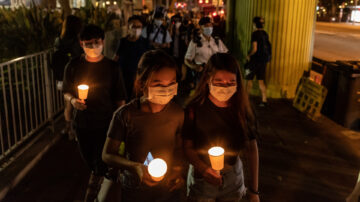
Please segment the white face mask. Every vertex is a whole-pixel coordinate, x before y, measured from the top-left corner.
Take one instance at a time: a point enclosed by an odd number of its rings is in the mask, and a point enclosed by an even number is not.
[[[103,45],[99,45],[94,47],[93,45],[93,48],[87,48],[85,47],[83,48],[85,53],[88,57],[95,58],[99,57],[102,53],[103,49]]]
[[[178,29],[181,25],[183,23],[179,22],[176,22],[175,25],[176,28]]]
[[[142,29],[140,28],[136,28],[138,29],[130,29],[130,34],[131,36],[135,36],[136,38],[140,37],[141,33],[142,33]]]
[[[177,83],[167,87],[148,87],[148,95],[147,99],[151,102],[156,104],[165,105],[170,102],[170,101],[177,93],[178,84]]]
[[[207,36],[211,36],[211,35],[213,31],[213,27],[204,27],[203,30],[203,34]]]
[[[237,90],[237,86],[233,86],[225,87],[215,86],[211,83],[209,84],[210,94],[218,100],[222,102],[227,101],[234,95]]]
[[[154,24],[158,26],[159,28],[163,23],[163,21],[161,20],[154,20]]]

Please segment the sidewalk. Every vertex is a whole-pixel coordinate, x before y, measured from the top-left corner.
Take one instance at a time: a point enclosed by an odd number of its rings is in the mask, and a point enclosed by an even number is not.
[[[356,182],[360,168],[360,134],[352,133],[339,126],[324,117],[317,122],[313,122],[294,109],[288,100],[272,100],[268,109],[257,108],[257,116],[260,123],[259,131],[262,137],[259,141],[260,161],[260,188],[262,201],[291,202],[327,202],[344,201],[346,196],[351,192]],[[75,142],[70,142],[64,136],[43,158],[15,189],[8,194],[4,201],[9,202],[64,202],[79,201],[83,198],[89,173],[80,156]]]

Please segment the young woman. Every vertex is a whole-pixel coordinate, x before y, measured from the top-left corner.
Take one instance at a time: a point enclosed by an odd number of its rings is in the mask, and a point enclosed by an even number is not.
[[[182,145],[180,131],[183,124],[184,114],[181,107],[171,101],[177,92],[177,64],[170,56],[160,50],[154,50],[145,53],[140,60],[138,72],[135,83],[135,87],[137,98],[115,112],[108,132],[108,136],[103,151],[103,160],[109,165],[122,169],[124,174],[121,176],[122,196],[122,202],[135,201],[180,201],[184,195],[183,159],[181,149]],[[162,158],[167,164],[167,172],[163,180],[159,182],[153,181],[150,176],[144,163],[148,155],[150,151],[154,158]],[[119,156],[119,147],[122,141],[125,143],[125,156]]]
[[[247,187],[248,193],[251,201],[259,201],[258,190],[258,156],[257,143],[255,139],[254,121],[246,91],[243,86],[238,64],[234,57],[226,53],[217,53],[212,56],[205,68],[203,75],[193,98],[185,111],[185,118],[183,132],[185,154],[189,161],[192,165],[189,171],[189,201],[239,201],[245,195],[246,189],[244,184],[243,169],[242,162],[239,155],[243,152],[250,174],[249,183]],[[213,146],[219,146],[225,149],[224,166],[219,175],[211,166],[208,151]]]

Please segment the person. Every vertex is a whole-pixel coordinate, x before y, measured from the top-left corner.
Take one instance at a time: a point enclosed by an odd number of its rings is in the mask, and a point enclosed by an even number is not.
[[[166,51],[170,48],[170,44],[172,41],[171,36],[167,28],[168,27],[164,25],[164,14],[161,12],[155,12],[153,21],[143,29],[142,33],[142,37],[148,40],[149,43],[152,49],[162,49]]]
[[[247,57],[248,63],[246,66],[246,75],[245,79],[247,80],[247,90],[249,94],[253,85],[252,81],[256,75],[259,85],[261,91],[262,101],[260,104],[261,107],[266,107],[268,103],[267,102],[266,87],[265,82],[266,69],[266,65],[271,59],[271,45],[269,41],[269,37],[264,28],[264,19],[261,17],[256,17],[253,19],[254,27],[255,31],[252,33],[251,40],[252,49],[251,50]]]
[[[209,17],[202,17],[199,22],[200,28],[199,33],[196,33],[196,29],[195,32],[194,37],[190,43],[185,56],[185,64],[193,70],[195,75],[195,80],[197,81],[200,79],[204,66],[212,55],[219,52],[222,53],[228,52],[228,50],[224,44],[220,39],[216,41],[211,35],[212,35],[213,26]]]
[[[111,13],[108,20],[107,21],[105,31],[104,50],[104,56],[108,58],[112,59],[115,57],[118,46],[120,42],[121,37],[123,34],[121,28],[121,21],[119,17],[114,13]]]
[[[242,79],[236,59],[227,53],[216,53],[210,59],[204,70],[203,75],[196,91],[185,111],[185,117],[183,131],[183,138],[185,154],[188,160],[191,164],[189,171],[188,183],[189,193],[189,201],[239,201],[245,194],[246,190],[244,182],[242,159],[244,158],[248,164],[245,164],[249,169],[250,182],[247,188],[251,202],[259,201],[258,190],[258,169],[259,165],[257,144],[256,137],[257,135],[254,118],[246,92],[242,83]],[[219,174],[212,167],[209,159],[208,150],[215,145],[224,148],[224,167]],[[242,152],[243,156],[239,157]]]
[[[122,189],[122,202],[136,202],[140,201],[144,202],[165,201],[173,202],[180,201],[185,198],[184,179],[184,164],[182,155],[181,130],[184,118],[184,114],[183,109],[171,100],[177,92],[177,66],[175,61],[171,57],[161,50],[153,50],[145,53],[140,60],[138,70],[135,87],[137,97],[129,103],[115,112],[108,132],[108,136],[103,151],[103,159],[108,165],[122,169],[123,174],[120,181]],[[167,164],[167,172],[162,181],[156,182],[152,180],[144,164],[150,152],[154,158],[162,158]],[[119,155],[119,149],[123,141],[125,145],[125,155]]]
[[[213,21],[214,23],[213,28],[213,32],[212,37],[215,39],[221,39],[223,41],[225,38],[226,27],[225,22],[220,16],[221,15],[217,15],[213,17]]]
[[[82,27],[82,21],[77,17],[69,14],[62,24],[62,28],[60,36],[55,39],[55,43],[54,45],[55,49],[52,58],[52,62],[51,66],[53,69],[54,76],[56,80],[58,90],[62,90],[63,86],[63,80],[64,70],[66,65],[72,58],[76,58],[80,57],[83,52],[79,42],[79,37]],[[65,128],[60,132],[63,134],[67,134],[69,139],[69,140],[73,140],[75,137],[74,133],[71,127],[72,112],[73,110],[71,105],[69,102],[65,101],[64,117],[66,122]]]
[[[130,17],[128,21],[128,27],[129,33],[126,37],[121,39],[114,60],[118,62],[123,73],[124,77],[125,86],[128,98],[127,101],[129,101],[134,97],[133,92],[133,88],[136,75],[137,67],[139,61],[141,57],[146,51],[150,49],[148,45],[147,40],[141,37],[142,27],[142,20],[140,16],[135,15]]]
[[[125,103],[126,95],[121,71],[116,62],[104,57],[102,53],[103,49],[104,31],[96,25],[87,25],[82,32],[80,36],[80,43],[86,55],[70,61],[65,70],[63,87],[64,99],[70,102],[75,110],[75,116],[73,122],[77,136],[80,151],[84,159],[91,171],[89,182],[85,197],[85,201],[94,201],[100,188],[103,177],[107,172],[107,165],[102,161],[101,156],[103,147],[106,137],[106,133],[114,111]],[[77,86],[81,84],[89,85],[88,96],[86,101],[78,99]]]

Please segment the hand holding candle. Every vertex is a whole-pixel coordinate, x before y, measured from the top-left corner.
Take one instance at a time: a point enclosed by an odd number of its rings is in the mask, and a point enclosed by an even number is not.
[[[161,181],[164,177],[164,176],[167,171],[167,165],[165,161],[159,158],[156,158],[150,162],[148,167],[148,171],[150,175],[154,181]]]
[[[210,161],[212,168],[220,173],[220,169],[221,171],[224,167],[224,149],[221,147],[212,147],[212,148],[208,150]]]
[[[83,85],[79,85],[78,88],[78,95],[79,99],[83,101],[83,103],[85,99],[87,99],[89,87],[88,85],[82,84]]]

